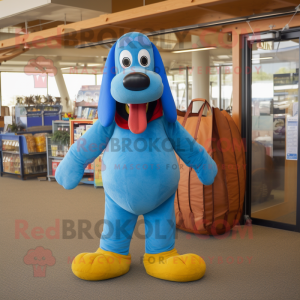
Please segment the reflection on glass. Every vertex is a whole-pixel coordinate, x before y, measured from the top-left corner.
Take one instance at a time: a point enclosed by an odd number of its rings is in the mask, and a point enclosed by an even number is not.
[[[177,109],[185,111],[192,98],[206,98],[210,102],[212,106],[220,107],[221,99],[226,107],[231,105],[232,83],[230,72],[228,74],[227,65],[231,71],[232,57],[232,44],[231,39],[227,38],[226,33],[224,34],[222,42],[220,42],[220,33],[215,31],[207,32],[206,30],[198,29],[200,30],[185,31],[169,34],[163,34],[155,36],[149,38],[156,46],[160,52],[165,68],[170,86]],[[217,48],[203,51],[188,52],[187,50],[199,48],[207,48],[213,46]],[[221,81],[219,77],[219,68],[224,74]],[[222,94],[218,92],[221,90],[220,86],[222,86]]]
[[[287,126],[287,121],[298,113],[298,85],[299,63],[299,45],[298,40],[291,40],[287,41],[256,43],[253,44],[252,53],[252,163],[251,212],[252,217],[260,219],[280,222],[290,224],[296,224],[297,167],[297,160],[286,159],[287,143],[287,134],[289,129]]]
[[[187,92],[186,88],[186,84],[187,80],[186,75],[186,68],[174,68],[170,69],[167,76],[172,94],[174,99],[175,103],[177,109],[183,111],[187,109],[186,102],[187,104],[186,97]]]
[[[220,69],[221,68],[212,66],[210,69],[210,102],[213,107],[219,107],[219,73]]]
[[[215,107],[229,111],[231,111],[232,103],[232,66],[226,65],[222,65],[218,66],[210,66],[210,103]]]
[[[232,105],[232,66],[222,66],[221,69],[221,108],[225,110],[230,110],[230,109]]]

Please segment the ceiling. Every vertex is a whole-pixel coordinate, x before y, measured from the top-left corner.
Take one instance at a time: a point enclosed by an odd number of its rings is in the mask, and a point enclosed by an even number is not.
[[[69,72],[66,66],[75,66],[79,68],[83,65],[94,64],[103,65],[111,45],[106,45],[82,49],[74,49],[75,45],[89,42],[115,38],[129,31],[136,30],[146,32],[208,22],[214,20],[220,20],[270,12],[292,9],[297,5],[299,0],[254,0],[250,1],[232,0],[193,0],[189,5],[177,0],[171,0],[110,14],[113,0],[104,1],[84,0],[26,0],[27,5],[31,5],[28,9],[21,5],[17,10],[7,11],[6,16],[1,9],[3,4],[11,6],[20,0],[2,0],[0,5],[0,39],[6,44],[7,39],[15,43],[16,31],[22,36],[25,32],[26,24],[28,32],[34,34],[35,38],[47,36],[57,36],[57,31],[66,30],[61,39],[52,45],[44,42],[29,45],[30,50],[17,57],[2,63],[0,71],[21,71],[28,60],[39,56],[52,57],[52,59],[60,62],[64,72]],[[219,25],[210,28],[202,29],[196,29],[165,35],[155,36],[150,38],[157,46],[160,51],[164,61],[168,65],[175,61],[179,64],[183,62],[191,67],[191,53],[174,54],[170,51],[177,49],[187,49],[192,48],[191,41],[191,35],[202,36],[202,44],[216,46],[217,50],[210,50],[210,64],[232,64],[232,54],[231,43],[227,32],[222,38],[224,42],[220,43],[220,33],[223,27]],[[93,34],[91,39],[85,40],[84,36],[89,27]],[[1,46],[0,42],[0,62],[1,60]],[[180,5],[187,7],[179,9]]]
[[[18,24],[37,20],[54,21],[58,21],[65,22],[65,18],[67,22],[76,22],[97,17],[101,14],[106,13],[111,13],[111,0],[100,1],[88,0],[83,1],[73,0],[29,0],[25,1],[15,0],[3,0],[0,4],[0,28],[10,27]]]

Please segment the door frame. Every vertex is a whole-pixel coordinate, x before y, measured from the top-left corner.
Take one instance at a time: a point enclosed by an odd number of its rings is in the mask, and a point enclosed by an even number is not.
[[[253,34],[242,35],[242,47],[243,45],[242,54],[242,119],[241,134],[246,146],[246,175],[247,173],[246,182],[246,189],[244,205],[244,221],[251,219],[253,224],[286,230],[300,232],[300,162],[299,155],[300,117],[300,113],[298,113],[298,149],[297,172],[297,192],[296,215],[296,225],[283,223],[279,222],[259,219],[251,217],[251,177],[252,155],[252,97],[251,93],[252,73],[248,71],[252,69],[252,42],[248,41],[248,37],[253,36]],[[300,28],[294,28],[294,29],[282,32],[280,40],[299,39],[299,49],[300,47]],[[298,83],[298,108],[300,101],[300,95],[299,80]],[[299,70],[300,68],[300,48],[299,50]],[[268,32],[262,32],[259,34],[270,33]]]

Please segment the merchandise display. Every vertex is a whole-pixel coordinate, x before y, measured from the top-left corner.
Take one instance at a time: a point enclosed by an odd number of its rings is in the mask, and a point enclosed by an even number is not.
[[[47,163],[46,156],[44,155],[32,155],[30,156],[24,156],[23,160],[24,168],[24,174],[47,173]]]
[[[78,126],[78,127],[74,129],[74,142],[76,142],[79,138],[83,137],[82,136],[86,131],[86,125],[82,125]]]
[[[20,156],[17,154],[6,154],[4,151],[3,158],[3,171],[8,173],[19,174],[20,174]]]
[[[71,145],[75,143],[93,126],[94,120],[93,120],[74,119],[76,120],[70,120],[70,137]],[[81,181],[81,183],[90,184],[94,184],[94,179],[95,181],[94,174],[94,162],[92,161],[88,163],[87,162],[84,172],[84,176]]]
[[[4,174],[15,174],[24,179],[28,176],[38,176],[46,174],[47,170],[47,166],[46,153],[41,151],[36,151],[37,145],[36,147],[35,137],[39,141],[46,137],[46,133],[36,134],[36,137],[31,134],[18,135],[10,134],[0,134],[0,140],[2,143],[2,150],[1,148],[2,155],[1,176]]]
[[[94,253],[82,253],[75,257],[72,264],[72,271],[77,277],[87,280],[101,280],[121,276],[129,271],[131,259],[129,248],[133,232],[139,215],[143,215],[146,225],[146,253],[143,260],[146,271],[151,276],[165,280],[182,282],[198,280],[204,276],[206,268],[204,260],[199,256],[191,253],[183,255],[178,254],[175,248],[175,219],[174,200],[180,176],[179,168],[174,150],[186,165],[193,168],[201,182],[206,185],[211,185],[218,172],[217,165],[203,147],[194,141],[193,137],[177,121],[176,109],[161,57],[156,47],[145,35],[135,32],[123,35],[112,47],[106,61],[105,70],[117,70],[116,74],[108,71],[103,75],[98,108],[99,119],[82,137],[83,143],[76,142],[59,165],[55,174],[56,181],[67,189],[74,189],[82,179],[86,165],[93,161],[106,149],[103,156],[103,163],[105,170],[102,175],[105,192],[105,219],[110,222],[104,224],[100,242],[100,248]],[[125,232],[116,229],[122,224],[127,224]],[[154,228],[164,238],[160,238],[152,232]],[[155,150],[150,143],[156,139]],[[110,223],[114,229],[110,235],[111,229]]]
[[[84,119],[93,120],[93,119],[98,118],[98,116],[97,109],[95,108],[84,108],[82,112],[82,116]]]
[[[60,154],[60,152],[58,152],[58,145],[51,145],[51,154],[53,157],[62,156],[58,154]]]
[[[94,186],[97,187],[103,187],[102,172],[104,169],[105,171],[105,166],[103,163],[102,165],[103,155],[102,153],[100,156],[95,159],[94,164]]]
[[[70,121],[58,120],[60,121],[53,121],[52,126],[52,135],[47,136],[45,142],[46,142],[47,162],[47,177],[49,181],[54,178],[56,169],[59,163],[64,157],[67,153],[69,149],[70,141]]]
[[[7,140],[3,140],[2,143],[2,150],[5,151],[15,152],[19,152],[19,142],[17,141]]]
[[[24,137],[25,135],[27,146],[28,152],[31,153],[37,152],[36,144],[35,139],[32,135],[33,134],[23,134]]]
[[[61,117],[62,106],[58,104],[34,104],[30,103],[30,99],[26,99],[28,104],[23,103],[21,104],[18,103],[15,107],[15,123],[24,127],[27,128],[35,126],[48,126],[52,125],[52,120],[59,120]],[[26,98],[32,98],[31,96]]]
[[[68,131],[69,133],[70,129],[70,125],[69,120],[65,121],[64,120],[61,120],[57,121],[53,121],[52,124],[52,133],[53,133],[58,130],[61,131]]]
[[[94,161],[93,163],[94,167],[94,188],[103,187],[102,172],[103,171],[105,171],[105,165],[103,162],[103,153],[101,153]],[[87,130],[91,128],[93,126],[91,125],[86,125]],[[96,124],[94,123],[98,120],[93,120],[93,124]]]
[[[60,160],[52,160],[52,175],[55,176],[55,173],[58,166],[60,162]]]
[[[35,142],[36,146],[36,151],[39,152],[46,152],[46,135],[48,134],[42,133],[38,134],[35,134],[34,137]]]

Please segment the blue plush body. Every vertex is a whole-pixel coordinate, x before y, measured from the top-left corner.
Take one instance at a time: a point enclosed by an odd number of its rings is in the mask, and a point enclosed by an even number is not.
[[[174,201],[175,192],[178,186],[180,172],[174,150],[185,164],[194,168],[200,180],[207,185],[212,184],[217,173],[217,168],[215,163],[208,154],[176,120],[175,108],[173,99],[170,100],[170,92],[166,77],[152,71],[154,67],[154,63],[144,70],[156,85],[157,89],[150,85],[148,94],[144,91],[134,92],[125,90],[121,83],[129,70],[122,72],[118,63],[120,51],[114,49],[115,53],[109,55],[108,64],[114,62],[119,70],[116,76],[109,74],[102,81],[103,86],[112,81],[111,92],[101,91],[99,103],[99,120],[73,145],[68,153],[56,170],[56,181],[67,189],[73,189],[78,185],[84,173],[85,166],[101,154],[104,149],[103,163],[106,167],[102,172],[103,182],[105,193],[105,222],[99,246],[104,250],[127,255],[129,251],[130,241],[139,215],[143,215],[145,221],[146,253],[154,254],[174,249],[176,222],[175,224]],[[121,103],[143,103],[151,101],[155,97],[161,97],[165,115],[148,123],[145,131],[139,134],[135,134],[129,130],[119,127],[114,121],[115,103],[110,101],[111,94]],[[152,61],[159,61],[162,65],[161,59],[156,48],[152,51],[152,47],[146,39],[145,45],[140,45],[135,35],[122,46],[127,47],[131,42],[135,47],[131,52],[132,57],[138,54],[142,46],[149,51]],[[117,49],[124,49],[120,45],[122,41],[117,41]],[[166,113],[166,107],[172,106]],[[150,97],[145,102],[144,97]]]
[[[179,170],[174,152],[164,127],[163,118],[160,118],[148,124],[147,129],[142,133],[137,135],[128,130],[122,129],[116,125],[112,138],[109,144],[108,151],[104,155],[103,159],[106,169],[103,173],[103,181],[106,193],[120,206],[124,209],[134,214],[141,215],[149,212],[153,210],[169,198],[176,191],[180,175]],[[129,140],[130,146],[125,146]],[[156,143],[153,146],[155,139]]]

